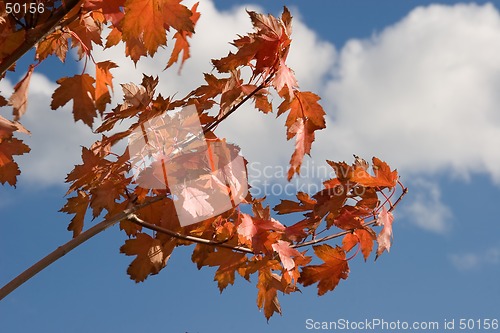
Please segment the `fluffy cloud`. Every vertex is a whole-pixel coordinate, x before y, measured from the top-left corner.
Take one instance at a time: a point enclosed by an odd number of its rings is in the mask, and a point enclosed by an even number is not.
[[[434,183],[421,179],[416,179],[411,182],[412,199],[402,209],[402,214],[413,223],[422,229],[436,233],[444,233],[448,231],[451,226],[450,221],[452,214],[450,210],[442,201],[439,187]]]
[[[500,264],[500,248],[492,247],[480,253],[478,252],[472,252],[457,254],[453,254],[449,257],[452,264],[459,270],[463,271],[476,270],[481,268],[485,266],[496,265]]]
[[[498,113],[500,80],[500,18],[498,11],[491,5],[459,5],[451,6],[434,5],[415,9],[399,22],[369,39],[363,40],[350,40],[341,51],[334,79],[330,81],[323,95],[327,98],[327,105],[332,108],[330,127],[324,135],[331,144],[322,144],[322,151],[331,151],[334,155],[347,156],[354,152],[360,155],[379,155],[407,173],[433,173],[440,171],[466,177],[477,172],[488,172],[496,182],[500,183],[500,148],[500,111]]]

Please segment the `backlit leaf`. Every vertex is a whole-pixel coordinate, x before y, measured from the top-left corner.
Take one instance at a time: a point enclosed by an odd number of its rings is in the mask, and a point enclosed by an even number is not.
[[[110,74],[110,70],[119,66],[114,63],[115,62],[107,61],[96,63],[96,76],[95,99],[97,108],[101,113],[105,110],[106,104],[111,103],[111,96],[109,90],[113,91],[113,82],[112,84],[113,77],[111,73]]]
[[[95,89],[93,85],[95,81],[90,75],[86,74],[72,76],[70,77],[65,77],[57,80],[59,87],[54,92],[52,96],[51,108],[54,110],[66,104],[71,100],[73,100],[73,113],[75,122],[81,120],[91,128],[94,120],[97,115],[96,108],[94,103],[95,97]]]
[[[30,65],[28,71],[21,81],[16,84],[14,88],[14,92],[10,98],[9,105],[13,105],[13,112],[15,121],[19,120],[26,111],[28,100],[28,90],[30,82],[31,77],[33,73],[34,67],[33,65]]]
[[[389,212],[384,206],[379,214],[378,219],[378,224],[383,226],[382,230],[377,237],[378,247],[375,260],[385,251],[390,252],[392,233],[392,225],[394,218],[392,212]]]
[[[76,197],[70,197],[65,205],[60,211],[69,214],[75,214],[71,221],[68,227],[68,231],[73,231],[73,237],[78,236],[81,232],[83,228],[85,215],[87,210],[90,203],[90,197],[86,193],[82,191],[78,191]]]
[[[304,267],[302,270],[299,282],[305,286],[307,286],[318,283],[318,295],[320,296],[325,294],[326,292],[331,291],[337,286],[341,279],[347,279],[349,272],[349,267],[346,259],[344,250],[338,246],[334,248],[326,244],[321,244],[323,245],[314,246],[314,252],[324,263],[320,265],[312,265]]]

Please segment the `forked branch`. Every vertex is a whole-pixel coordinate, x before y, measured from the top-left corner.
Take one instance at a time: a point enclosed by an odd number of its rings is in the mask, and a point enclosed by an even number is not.
[[[147,222],[141,219],[134,214],[130,213],[127,217],[129,221],[142,227],[161,233],[165,234],[178,239],[211,246],[228,248],[235,251],[254,254],[255,252],[250,248],[239,246],[234,246],[226,243],[213,241],[208,239],[193,236],[185,235],[173,231]],[[353,233],[356,229],[354,228],[340,232],[298,244],[292,244],[290,248],[300,248],[320,243],[343,236],[350,233]],[[387,211],[392,212],[408,192],[408,188],[404,187],[401,194],[395,202]],[[373,219],[364,223],[364,226],[371,226],[377,223],[378,219]]]

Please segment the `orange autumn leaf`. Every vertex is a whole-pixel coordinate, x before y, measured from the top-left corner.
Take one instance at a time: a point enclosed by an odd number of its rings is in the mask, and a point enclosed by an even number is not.
[[[294,73],[285,63],[283,59],[280,59],[280,65],[275,77],[273,80],[273,84],[278,92],[281,92],[285,88],[289,96],[293,96],[294,92],[293,91],[298,88],[298,83],[295,77]]]
[[[302,212],[312,210],[317,202],[316,200],[312,198],[306,193],[302,192],[298,192],[296,196],[299,201],[300,202],[296,202],[291,200],[281,200],[280,204],[276,205],[273,209],[275,211],[280,215],[293,213],[298,212]]]
[[[288,180],[291,180],[294,174],[299,174],[301,165],[305,154],[310,154],[311,146],[315,138],[315,131],[326,127],[324,116],[325,112],[318,102],[320,98],[316,94],[309,92],[294,91],[294,95],[291,100],[285,99],[278,108],[278,116],[289,110],[285,124],[287,128],[287,140],[296,137],[295,149],[290,161],[290,167],[288,173]]]
[[[341,229],[345,230],[349,230],[357,228],[361,228],[362,226],[363,217],[367,216],[368,211],[361,210],[356,207],[345,205],[340,210],[338,216],[327,216],[326,220],[328,228],[329,226],[334,225]]]
[[[28,99],[28,91],[30,80],[34,70],[34,66],[30,64],[28,71],[24,77],[16,84],[14,88],[14,92],[11,96],[9,100],[9,105],[13,106],[13,112],[15,121],[19,120],[26,111]]]
[[[122,39],[122,32],[118,29],[115,26],[110,32],[107,37],[106,40],[105,48],[110,48],[118,44]],[[134,61],[136,61],[139,59],[137,58],[138,59]]]
[[[100,175],[104,172],[108,172],[107,164],[96,154],[91,150],[87,148],[83,147],[82,150],[82,159],[83,163],[75,166],[73,170],[68,174],[66,178],[66,182],[73,183],[70,187],[68,193],[75,191],[79,188],[84,188],[86,189],[94,184],[96,179],[99,179]]]
[[[30,148],[19,140],[13,138],[11,139],[0,139],[0,183],[5,184],[6,182],[10,185],[15,187],[17,182],[17,177],[21,174],[17,163],[13,161],[12,155],[21,155],[30,151]]]
[[[168,27],[172,27],[178,31],[183,31],[194,32],[194,25],[191,19],[192,13],[188,8],[180,4],[181,0],[127,0],[125,3],[125,15],[121,23],[124,41],[141,38],[144,46],[147,51],[151,56],[155,54],[159,46],[165,45],[167,41],[165,31]]]
[[[366,261],[371,253],[373,248],[374,240],[376,239],[376,235],[372,229],[367,227],[368,228],[359,229],[355,231],[355,233],[359,239],[361,250],[365,260]]]
[[[271,241],[273,236],[271,232],[276,231],[284,232],[285,228],[280,222],[272,218],[267,218],[253,217],[247,214],[241,213],[241,221],[237,229],[240,243],[245,244],[253,248],[256,253],[263,250],[271,250],[271,247],[267,247],[269,241]]]
[[[231,52],[225,57],[211,61],[220,73],[227,73],[235,70],[242,66],[246,66],[255,61],[254,76],[264,73],[269,74],[274,70],[278,70],[280,59],[286,59],[288,53],[289,45],[291,41],[288,34],[292,29],[288,26],[290,22],[285,23],[282,19],[269,15],[265,15],[250,11],[248,13],[252,21],[255,32],[234,40],[233,45],[239,48],[235,53]]]
[[[123,7],[125,3],[125,0],[87,0],[84,5],[84,8],[88,10],[100,10],[106,19],[106,20],[110,22],[115,26],[120,22],[124,15],[123,11],[121,11],[121,7]]]
[[[193,32],[188,30],[178,30],[173,37],[176,41],[168,62],[166,68],[168,68],[177,62],[181,52],[183,53],[179,70],[179,74],[185,61],[190,57],[190,50],[189,45],[188,38],[192,37]],[[197,22],[200,17],[200,13],[196,11],[199,3],[195,3],[191,9],[192,15],[190,19],[195,26]]]
[[[4,184],[7,183],[12,186],[16,188],[17,179],[17,175],[18,177],[21,173],[19,169],[18,164],[15,162],[11,161],[0,166],[0,184]]]
[[[294,288],[289,288],[284,282],[282,277],[272,272],[272,270],[279,268],[279,264],[274,260],[270,260],[268,261],[262,261],[258,270],[258,276],[257,289],[258,287],[257,304],[258,308],[264,310],[264,314],[267,320],[275,313],[282,313],[281,307],[277,295],[278,290],[283,293],[289,293],[298,289]]]
[[[354,170],[351,180],[363,186],[370,187],[387,187],[391,188],[396,186],[398,178],[398,174],[396,170],[391,171],[391,170],[387,163],[382,161],[374,156],[372,162],[372,168],[375,176],[370,175],[366,170],[364,166],[357,165]]]
[[[30,148],[21,140],[11,137],[5,138],[0,138],[0,166],[6,165],[12,161],[14,155],[21,155],[29,152]]]
[[[138,233],[134,239],[126,240],[124,245],[120,248],[120,252],[130,256],[136,255],[136,258],[132,261],[127,270],[127,272],[135,282],[142,282],[150,275],[158,274],[161,269],[165,267],[172,252],[175,247],[175,243],[172,240],[164,244],[158,239],[153,238],[147,234],[143,233]]]
[[[353,233],[349,233],[345,235],[342,240],[342,247],[344,251],[348,252],[352,250],[358,243],[359,242],[359,238]]]
[[[285,124],[289,130],[298,119],[301,118],[310,120],[315,129],[322,129],[326,127],[325,121],[324,117],[325,113],[322,107],[318,102],[321,98],[319,96],[311,92],[305,92],[295,91],[291,101],[286,100],[278,107],[278,116],[290,109]],[[288,138],[294,137],[289,135]]]
[[[71,100],[73,100],[73,113],[75,122],[81,120],[91,128],[94,120],[97,115],[96,108],[94,103],[95,97],[95,89],[93,85],[95,81],[90,75],[86,74],[76,75],[72,77],[64,77],[58,80],[59,87],[54,92],[52,96],[51,108],[54,110],[66,104]]]
[[[21,155],[30,152],[30,149],[23,141],[13,137],[13,132],[18,131],[25,133],[29,133],[22,125],[17,122],[10,121],[0,116],[0,184],[8,183],[10,185],[15,187],[17,182],[17,176],[21,175],[18,165],[14,160],[12,156]]]
[[[72,45],[73,47],[77,47],[80,60],[84,55],[89,55],[93,48],[93,43],[97,45],[102,45],[102,39],[101,35],[102,31],[102,26],[89,14],[82,14],[79,19],[74,21],[68,25],[68,29],[71,31]]]
[[[0,117],[0,139],[6,139],[11,137],[13,133],[13,132],[18,131],[25,134],[30,134],[30,132],[20,123],[16,121],[11,121],[1,116]],[[4,105],[8,105],[6,100]],[[1,100],[0,103],[1,105]]]
[[[116,183],[110,180],[105,181],[100,183],[94,188],[90,191],[91,195],[90,207],[92,208],[93,214],[93,218],[99,216],[103,209],[110,210],[115,205],[115,201],[119,199],[125,193],[123,184]]]
[[[109,90],[113,91],[113,77],[110,70],[119,66],[113,62],[109,61],[104,61],[102,62],[96,63],[96,74],[95,101],[98,110],[102,113],[105,109],[107,104],[111,102],[111,96]]]
[[[239,270],[244,265],[246,261],[246,257],[244,253],[236,252],[223,248],[218,248],[216,252],[212,252],[208,253],[206,257],[203,261],[203,265],[207,265],[211,267],[219,266],[215,274],[214,281],[217,281],[220,292],[222,292],[229,284],[233,285],[235,280],[235,272]]]
[[[255,107],[262,112],[268,114],[266,113],[272,112],[272,103],[269,101],[268,96],[266,93],[256,93],[254,96]]]
[[[307,286],[318,283],[318,295],[320,296],[325,294],[326,292],[331,291],[337,286],[341,279],[347,279],[349,272],[349,267],[345,255],[345,251],[339,247],[334,248],[326,244],[321,244],[323,245],[314,246],[314,252],[324,263],[320,265],[312,265],[304,267],[302,270],[299,282],[305,286]]]
[[[68,231],[73,231],[73,237],[75,237],[81,233],[83,228],[85,215],[87,210],[90,203],[90,197],[83,191],[78,191],[76,197],[70,197],[65,205],[60,211],[69,214],[75,214],[68,226]]]
[[[310,154],[312,143],[315,138],[314,131],[314,127],[310,127],[311,123],[308,119],[304,124],[304,119],[300,118],[289,128],[289,135],[296,137],[295,149],[293,153],[289,162],[290,166],[287,177],[288,181],[290,181],[294,174],[299,174],[303,159],[306,154]]]
[[[362,228],[356,230],[352,233],[345,235],[342,241],[342,248],[347,252],[351,251],[353,247],[359,244],[362,252],[365,262],[371,253],[376,236],[372,229],[368,228]]]
[[[49,55],[54,54],[64,63],[66,59],[66,57],[68,50],[68,41],[69,35],[61,30],[56,30],[41,41],[38,44],[36,48],[36,60],[42,61],[46,59]]]

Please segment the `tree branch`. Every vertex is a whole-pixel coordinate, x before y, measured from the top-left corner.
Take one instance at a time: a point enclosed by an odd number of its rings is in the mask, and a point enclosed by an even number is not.
[[[218,247],[222,247],[245,253],[255,254],[252,250],[248,248],[239,246],[235,246],[220,242],[213,241],[208,239],[185,235],[163,228],[153,224],[148,223],[144,221],[139,218],[134,214],[128,214],[127,219],[133,223],[154,231],[165,234],[178,239],[189,241],[201,244]]]
[[[28,31],[27,33],[25,42],[23,43],[0,63],[0,77],[15,63],[41,40],[48,34],[52,32],[53,30],[66,15],[83,0],[67,0],[55,13],[48,21],[36,28]],[[74,16],[73,20],[77,18],[79,16]]]
[[[217,247],[222,247],[245,253],[255,254],[256,253],[249,248],[239,246],[235,246],[224,243],[212,241],[207,239],[181,234],[168,229],[163,228],[145,221],[136,216],[136,215],[132,213],[127,216],[128,221],[148,229],[165,234],[178,239],[189,241],[206,245]],[[353,228],[354,229],[347,230],[299,244],[292,244],[290,248],[300,248],[320,243],[352,233],[357,229]],[[394,204],[392,204],[388,211],[392,212],[408,192],[408,188],[404,188],[401,194]],[[364,226],[370,226],[376,224],[378,220],[377,219],[373,219],[368,222],[364,223]]]
[[[157,196],[142,204],[128,208],[121,213],[116,215],[110,219],[101,222],[75,237],[46,256],[20,274],[0,289],[0,300],[1,300],[32,277],[78,246],[99,233],[114,225],[136,211],[146,206],[165,198],[165,196]]]

